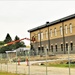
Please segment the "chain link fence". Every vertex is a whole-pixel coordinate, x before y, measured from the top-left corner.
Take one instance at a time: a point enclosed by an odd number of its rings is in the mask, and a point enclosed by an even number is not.
[[[70,48],[68,48],[68,53],[66,54],[56,54],[56,55],[51,53],[51,56],[49,52],[49,55],[48,52],[45,48],[44,53],[38,55],[38,52],[37,54],[33,51],[32,50],[26,51],[9,52],[4,54],[0,54],[0,70],[3,71],[15,73],[20,74],[35,75],[75,75],[75,56],[74,54],[70,54]]]

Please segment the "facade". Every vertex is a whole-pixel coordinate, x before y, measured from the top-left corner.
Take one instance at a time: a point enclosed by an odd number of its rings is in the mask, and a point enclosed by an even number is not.
[[[34,41],[31,41],[32,47],[33,45],[34,51],[37,53],[35,54],[39,54],[43,53],[44,54],[47,49],[47,53],[60,54],[67,54],[69,49],[70,53],[75,53],[75,14],[71,14],[73,15],[70,15],[66,17],[56,20],[52,22],[46,22],[46,24],[40,26],[29,30],[27,31],[30,32],[30,39]]]

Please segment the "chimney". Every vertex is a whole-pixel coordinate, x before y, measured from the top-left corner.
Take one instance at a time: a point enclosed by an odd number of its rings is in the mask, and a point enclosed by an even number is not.
[[[49,21],[47,21],[46,24],[49,24]]]

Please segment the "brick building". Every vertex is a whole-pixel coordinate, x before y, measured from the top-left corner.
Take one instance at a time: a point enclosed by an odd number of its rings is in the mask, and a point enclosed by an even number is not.
[[[28,30],[29,33],[30,31],[30,39],[35,40],[32,42],[31,40],[31,43],[35,52],[38,54],[43,53],[44,55],[46,49],[47,51],[47,53],[61,54],[65,54],[68,53],[68,48],[70,51],[70,53],[75,53],[75,14],[71,14],[73,15],[70,15],[66,17],[56,20],[52,22],[46,22],[46,24],[42,25],[32,29]]]

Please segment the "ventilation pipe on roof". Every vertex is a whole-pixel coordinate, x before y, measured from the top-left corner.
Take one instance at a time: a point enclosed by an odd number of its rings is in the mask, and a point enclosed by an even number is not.
[[[47,21],[46,24],[47,27],[49,25],[49,21]]]
[[[46,24],[49,24],[49,21],[47,21]]]

